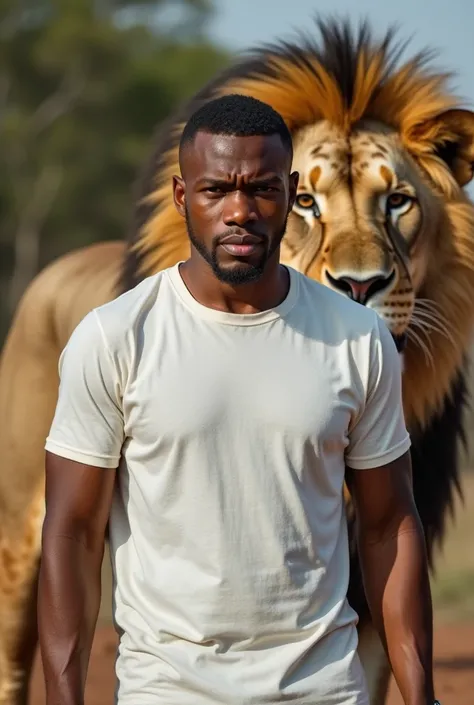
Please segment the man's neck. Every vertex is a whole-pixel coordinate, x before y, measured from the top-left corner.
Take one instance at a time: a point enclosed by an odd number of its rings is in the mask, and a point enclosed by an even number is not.
[[[259,280],[244,285],[233,285],[221,282],[215,275],[210,266],[198,255],[193,255],[180,266],[180,273],[183,281],[193,297],[201,304],[210,308],[226,312],[240,314],[249,314],[256,313],[273,308],[282,303],[288,294],[290,282],[288,270],[278,261],[278,256],[272,261],[268,261],[264,272]]]

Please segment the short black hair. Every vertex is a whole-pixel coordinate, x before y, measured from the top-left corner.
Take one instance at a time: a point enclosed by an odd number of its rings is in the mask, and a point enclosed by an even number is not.
[[[179,151],[181,152],[185,145],[192,142],[199,131],[217,135],[246,136],[279,135],[284,146],[288,150],[291,161],[293,156],[293,146],[291,134],[281,115],[268,104],[252,97],[239,94],[230,94],[207,101],[193,113],[185,125],[180,140]]]

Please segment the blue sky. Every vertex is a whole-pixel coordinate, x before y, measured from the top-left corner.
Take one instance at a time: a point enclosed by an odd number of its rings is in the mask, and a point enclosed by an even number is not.
[[[400,26],[400,38],[412,38],[409,48],[410,53],[429,45],[440,52],[435,63],[459,74],[452,84],[458,94],[467,100],[470,107],[474,107],[474,0],[216,0],[217,15],[207,29],[207,33],[217,42],[237,51],[259,42],[292,36],[297,29],[309,29],[314,12],[325,13],[347,14],[355,19],[366,16],[370,19],[376,31],[383,32],[393,21]]]

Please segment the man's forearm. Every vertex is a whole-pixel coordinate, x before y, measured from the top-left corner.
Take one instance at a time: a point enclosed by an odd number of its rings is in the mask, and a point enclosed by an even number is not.
[[[48,536],[47,530],[43,535],[43,543],[38,596],[38,620],[40,645],[45,681],[47,705],[83,705],[86,676],[92,643],[100,604],[100,573],[103,551],[92,550],[72,536]]]
[[[432,676],[432,604],[423,533],[418,516],[407,516],[396,529],[388,530],[379,536],[371,536],[359,530],[359,549],[367,598],[374,622],[384,642],[395,678],[406,705],[429,705],[434,699]]]

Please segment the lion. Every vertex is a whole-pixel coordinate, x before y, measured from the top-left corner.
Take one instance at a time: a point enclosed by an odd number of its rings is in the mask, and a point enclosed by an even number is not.
[[[461,489],[457,448],[463,437],[462,417],[467,398],[467,374],[474,315],[474,207],[463,189],[473,177],[474,149],[474,117],[448,89],[449,75],[430,69],[430,52],[422,52],[401,64],[402,46],[395,42],[393,29],[376,41],[366,21],[355,31],[348,20],[315,19],[319,40],[305,34],[294,41],[260,46],[221,72],[157,129],[153,151],[138,182],[134,220],[128,239],[82,248],[56,260],[41,272],[27,288],[12,321],[0,363],[0,426],[3,467],[0,479],[0,704],[24,705],[37,641],[35,610],[41,527],[44,510],[44,444],[57,400],[59,355],[76,325],[91,310],[137,284],[140,280],[189,256],[189,242],[184,223],[174,207],[171,176],[178,172],[178,142],[185,120],[204,101],[228,93],[248,94],[268,103],[282,115],[293,135],[295,168],[300,174],[298,194],[281,247],[282,261],[377,312],[390,329],[403,359],[403,405],[411,437],[414,493],[424,529],[430,568],[435,569],[435,550],[445,536],[447,515]],[[350,535],[351,576],[348,599],[359,615],[359,650],[374,705],[384,704],[392,671],[373,625],[364,592],[357,553],[350,490],[344,489]]]

